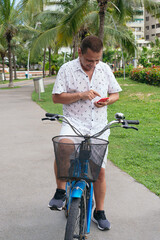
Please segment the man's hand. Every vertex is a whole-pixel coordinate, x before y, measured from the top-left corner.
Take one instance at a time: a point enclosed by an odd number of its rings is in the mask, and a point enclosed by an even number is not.
[[[69,104],[76,102],[80,100],[90,100],[90,101],[96,97],[97,96],[101,97],[100,96],[99,93],[95,92],[97,91],[91,90],[89,91],[82,92],[70,93],[64,93],[66,92],[59,94],[53,94],[52,97],[54,103]]]
[[[112,93],[110,94],[109,95],[109,99],[108,99],[104,102],[98,102],[100,103],[94,102],[94,103],[97,108],[99,108],[103,107],[107,105],[110,105],[117,101],[119,98],[119,93]]]
[[[110,99],[108,99],[104,102],[98,102],[100,103],[94,102],[94,105],[98,108],[104,107],[105,106],[109,104]]]
[[[97,94],[97,92],[93,90],[88,90],[90,91],[87,91],[80,93],[80,96],[82,100],[88,100],[89,98],[90,101],[96,97],[97,96],[101,97],[100,96],[98,92]]]

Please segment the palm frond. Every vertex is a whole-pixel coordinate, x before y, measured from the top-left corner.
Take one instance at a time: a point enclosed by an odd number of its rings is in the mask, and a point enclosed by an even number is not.
[[[105,26],[105,34],[107,38],[106,39],[112,43],[113,39],[119,44],[121,43],[122,47],[127,50],[127,51],[131,56],[134,52],[136,47],[135,45],[135,42],[134,37],[132,32],[124,26],[120,26],[120,25],[116,28],[112,25],[109,25]],[[104,45],[105,43],[106,41],[104,41]]]
[[[31,53],[32,57],[34,55],[38,55],[41,51],[43,49],[48,47],[49,45],[50,47],[51,42],[56,39],[57,31],[57,27],[50,29],[46,31],[45,32],[40,34],[39,37],[34,40],[32,45],[31,48]]]
[[[83,17],[86,15],[87,11],[88,0],[84,1],[84,0],[80,2],[74,9],[70,11],[70,13],[65,16],[60,23],[60,27],[59,27],[57,39],[59,44],[63,43],[66,45],[70,44],[72,41],[73,37],[78,31],[80,29]]]

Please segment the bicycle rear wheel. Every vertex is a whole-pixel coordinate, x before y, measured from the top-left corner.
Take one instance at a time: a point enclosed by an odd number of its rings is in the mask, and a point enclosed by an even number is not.
[[[86,203],[84,195],[82,195],[81,199],[79,198],[73,198],[71,204],[67,221],[66,227],[65,236],[64,240],[71,240],[76,239],[83,240],[85,239],[86,221]]]

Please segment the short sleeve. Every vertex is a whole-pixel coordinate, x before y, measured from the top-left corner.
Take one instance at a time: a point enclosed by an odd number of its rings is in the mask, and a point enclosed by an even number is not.
[[[108,93],[114,93],[122,91],[122,89],[118,83],[112,71],[108,65],[107,73],[109,81],[108,89]]]
[[[55,83],[53,89],[52,94],[60,94],[64,92],[67,92],[66,85],[66,73],[65,69],[66,69],[64,65],[59,69],[59,70],[57,75]]]

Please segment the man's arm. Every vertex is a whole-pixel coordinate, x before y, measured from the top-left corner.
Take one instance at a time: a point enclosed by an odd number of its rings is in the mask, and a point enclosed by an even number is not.
[[[109,96],[109,102],[108,100],[107,105],[110,105],[117,101],[119,98],[119,93],[118,92],[116,93],[110,93]]]
[[[97,96],[101,96],[96,91],[92,90],[89,91],[73,93],[66,93],[56,94],[52,94],[52,98],[54,103],[69,104],[76,102],[80,100],[88,100],[86,99],[90,100],[94,99]]]

